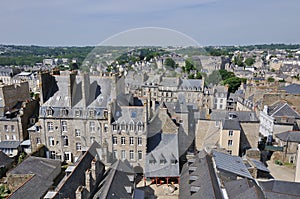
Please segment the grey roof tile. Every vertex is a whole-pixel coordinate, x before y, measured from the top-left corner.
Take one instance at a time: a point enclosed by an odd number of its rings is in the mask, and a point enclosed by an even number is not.
[[[283,141],[296,142],[300,142],[300,131],[288,131],[284,132],[274,135],[278,138]]]
[[[233,156],[229,154],[224,153],[215,151],[213,151],[213,158],[216,164],[217,169],[218,169],[234,174],[238,176],[245,177],[251,179],[252,179],[252,177],[247,168],[243,162],[242,158],[237,156]]]

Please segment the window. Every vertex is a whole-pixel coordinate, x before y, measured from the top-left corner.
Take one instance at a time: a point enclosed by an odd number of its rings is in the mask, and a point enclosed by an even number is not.
[[[223,103],[223,99],[220,99],[220,103]]]
[[[117,145],[117,137],[114,136],[113,139],[113,145]]]
[[[142,151],[140,149],[138,152],[138,160],[142,160]]]
[[[215,121],[215,126],[218,127],[219,127],[219,121]]]
[[[79,151],[81,150],[81,143],[76,143],[76,150]]]
[[[95,137],[90,137],[90,142],[91,144],[95,141]]]
[[[95,122],[93,121],[89,123],[89,130],[92,132],[96,131],[95,130]]]
[[[233,144],[233,140],[228,140],[228,146],[232,146]]]
[[[71,162],[72,160],[72,156],[71,152],[65,152],[64,155],[64,160],[67,161]]]
[[[8,125],[4,125],[4,131],[7,132],[8,132]]]
[[[41,144],[41,140],[38,136],[36,139],[36,144]]]
[[[123,150],[121,152],[121,159],[124,160],[126,159],[126,152],[127,151]]]
[[[166,160],[164,159],[160,159],[160,165],[162,165],[166,164]]]
[[[142,131],[143,129],[143,124],[142,123],[138,123],[138,131]]]
[[[62,109],[61,112],[62,116],[67,116],[68,114],[68,110],[66,109]]]
[[[130,150],[130,158],[129,156],[130,160],[134,160],[134,151],[132,150]]]
[[[113,158],[116,159],[118,158],[117,150],[113,150]]]
[[[53,131],[53,122],[49,122],[47,123],[48,131]]]
[[[55,158],[56,154],[55,151],[50,151],[50,157],[51,159],[55,159],[56,157]]]
[[[13,125],[11,125],[11,131],[14,132],[15,132],[15,126]]]
[[[12,136],[12,140],[16,140],[16,135],[13,134]]]
[[[233,136],[233,131],[231,129],[229,132],[229,136]]]
[[[95,115],[95,111],[94,110],[90,110],[89,113],[89,117],[94,117]]]
[[[80,117],[81,115],[81,110],[75,110],[75,115],[76,117]]]
[[[130,145],[134,145],[134,137],[130,137],[130,139],[129,142],[130,140]]]
[[[5,140],[9,140],[9,135],[5,135]]]
[[[62,131],[65,132],[67,131],[67,121],[62,121],[61,126],[62,124]]]
[[[138,145],[141,146],[142,146],[142,137],[138,137]]]
[[[231,155],[232,154],[232,150],[227,150],[227,152]]]
[[[46,113],[47,111],[47,116],[52,116],[53,114],[53,110],[51,108],[47,109]]]
[[[63,136],[63,146],[68,146],[68,136]]]
[[[177,160],[174,158],[171,159],[171,164],[174,165],[176,164]]]
[[[223,109],[223,105],[221,103],[220,108],[221,109]]]
[[[108,124],[104,124],[104,132],[108,132]]]
[[[121,125],[121,130],[124,131],[126,130],[126,125],[127,124],[123,123]]]
[[[130,128],[129,126],[131,132],[132,131],[134,130],[134,123],[130,123]]]
[[[75,129],[75,135],[76,137],[80,137],[80,129]]]
[[[54,137],[50,137],[48,138],[49,140],[49,146],[54,146],[55,145],[54,141]]]
[[[114,131],[117,130],[117,124],[113,124],[113,129]]]
[[[121,144],[124,145],[125,145],[126,138],[125,137],[121,137]]]

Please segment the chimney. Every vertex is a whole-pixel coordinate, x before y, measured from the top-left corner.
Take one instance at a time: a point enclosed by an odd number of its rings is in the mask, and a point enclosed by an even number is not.
[[[84,193],[83,195],[84,188],[81,186],[79,186],[76,191],[75,196],[76,194],[75,199],[84,199]]]
[[[268,107],[269,106],[265,105],[264,106],[263,112],[267,114],[268,114]]]
[[[91,180],[92,182],[91,175],[91,171],[90,170],[86,170],[85,175],[85,183],[86,189],[90,194],[91,190],[92,183]]]
[[[90,79],[88,74],[87,73],[83,73],[82,76],[82,97],[84,105],[85,106],[86,106],[90,103],[89,101],[90,91],[89,93],[90,89]]]
[[[72,108],[73,99],[74,89],[76,78],[76,73],[72,72],[69,74],[68,85],[68,96],[69,104]]]

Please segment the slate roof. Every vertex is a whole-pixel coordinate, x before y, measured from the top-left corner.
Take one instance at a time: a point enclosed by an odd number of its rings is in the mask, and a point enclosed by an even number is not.
[[[300,84],[291,84],[283,88],[286,92],[286,93],[293,94],[300,94]]]
[[[222,121],[222,124],[223,130],[241,130],[241,127],[239,121],[231,119],[226,119]]]
[[[264,165],[265,164],[260,161],[255,159],[250,158],[250,161],[253,162],[253,163],[257,169],[261,171],[268,172],[269,173],[270,172],[268,168]]]
[[[179,194],[179,198],[183,199],[190,198],[197,198],[201,199],[212,198],[222,198],[221,190],[218,184],[216,175],[214,171],[211,157],[203,151],[200,151],[195,157],[188,162],[184,164],[181,173],[180,177]],[[196,192],[190,192],[194,190]],[[200,189],[197,190],[198,186]]]
[[[6,167],[10,165],[11,163],[12,165],[13,160],[14,159],[12,159],[4,153],[1,151],[0,152],[0,168],[2,167]]]
[[[173,134],[178,132],[178,128],[174,121],[171,119],[167,109],[164,103],[163,102],[161,106],[158,110],[154,116],[150,121],[148,127],[148,137],[155,135],[160,132],[167,133],[173,133]]]
[[[296,119],[300,119],[300,117],[299,113],[296,112],[290,105],[285,102],[278,102],[273,105],[268,107],[268,114],[273,117],[295,117]]]
[[[184,89],[182,90],[186,90],[195,89],[199,91],[202,90],[202,85],[203,80],[199,79],[180,79],[181,85],[180,83],[179,88]]]
[[[236,180],[226,182],[224,183],[227,194],[230,199],[238,199],[242,198],[253,199],[264,199],[264,196],[261,190],[256,184],[255,182],[246,178],[242,179]]]
[[[143,119],[145,115],[144,111],[144,107],[143,106],[137,107],[139,106],[121,106],[118,111],[114,114],[114,118],[116,122],[120,124],[123,122],[126,124],[130,124],[131,122],[136,123],[145,121]]]
[[[81,186],[85,185],[85,174],[86,170],[90,169],[91,165],[91,161],[95,159],[96,156],[100,157],[97,150],[101,147],[100,144],[95,141],[82,156],[79,157],[74,166],[75,166],[70,174],[66,175],[60,182],[57,186],[55,190],[56,192],[55,198],[60,198],[58,197],[65,198],[75,198],[75,192],[78,187]],[[102,163],[100,161],[100,166],[104,167]]]
[[[215,162],[217,169],[220,170],[234,174],[238,176],[247,178],[252,179],[252,177],[247,168],[243,162],[242,158],[237,156],[233,156],[229,154],[223,153],[221,152],[213,151],[213,158]]]
[[[217,110],[213,110],[210,115],[210,119],[214,121],[220,121],[224,119],[229,119],[230,114],[231,115],[235,115],[237,117],[233,118],[233,119],[239,120],[241,122],[259,122],[259,120],[256,115],[255,112],[249,111],[233,111]]]
[[[134,172],[130,165],[120,160],[117,160],[107,171],[105,174],[105,178],[102,181],[99,186],[99,189],[93,198],[96,199],[109,199],[122,198],[126,198],[131,199],[133,194],[134,186],[134,178],[132,182],[128,175],[133,176]],[[125,187],[131,187],[132,192],[128,193]]]
[[[55,160],[49,159],[30,156],[14,169],[10,172],[8,176],[16,174],[32,174],[32,177],[28,180],[13,193],[9,198],[14,198],[18,199],[19,198],[30,199],[35,197],[38,198],[42,197],[45,194],[52,184],[54,179],[50,179],[58,176],[52,176],[54,171],[61,166],[61,162],[59,160]]]
[[[272,180],[268,181],[259,181],[259,184],[263,191],[266,197],[266,198],[279,199],[283,198],[288,199],[299,199],[300,197],[300,183],[284,181],[275,180]]]
[[[296,142],[300,142],[300,131],[288,131],[284,132],[274,135],[278,138],[283,141]]]
[[[74,83],[72,87],[73,92],[69,97],[68,87],[70,80],[70,75],[59,75],[54,77],[57,85],[56,87],[57,89],[53,96],[50,97],[42,106],[49,107],[88,107],[92,108],[99,107],[107,107],[107,104],[112,98],[117,96],[112,96],[113,90],[112,88],[113,80],[111,77],[87,76],[88,75],[76,75]],[[84,80],[86,85],[87,84],[85,89],[81,88]],[[70,104],[70,97],[72,101],[72,104]]]
[[[145,177],[179,177],[179,159],[178,138],[178,134],[157,133],[156,135],[148,138],[147,141],[147,152],[146,156]],[[164,160],[167,161],[163,164],[160,164],[160,160]],[[173,159],[176,163],[174,164],[170,163]]]
[[[159,82],[159,86],[168,87],[174,87],[178,88],[180,81],[179,83],[178,78],[172,77],[163,77],[160,83]]]
[[[21,142],[17,141],[1,141],[0,144],[0,149],[17,149],[20,145]]]

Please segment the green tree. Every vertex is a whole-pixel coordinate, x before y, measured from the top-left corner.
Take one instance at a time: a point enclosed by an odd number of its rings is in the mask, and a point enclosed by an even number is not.
[[[224,69],[220,69],[219,72],[221,76],[222,80],[225,80],[232,77],[235,77],[235,74],[232,72],[230,72]]]
[[[247,66],[252,66],[255,62],[256,61],[252,58],[246,58],[245,63]]]
[[[173,68],[175,68],[176,63],[175,62],[172,58],[166,58],[164,63],[166,67],[167,66]]]
[[[270,82],[275,82],[275,79],[272,77],[268,77],[267,81]]]
[[[224,85],[228,85],[228,91],[231,93],[233,93],[238,89],[241,84],[241,83],[246,81],[247,80],[242,78],[236,77],[233,77],[229,78],[223,81],[222,84]]]
[[[189,73],[191,70],[196,70],[196,68],[194,64],[191,60],[187,59],[186,61],[185,59],[185,71]]]

